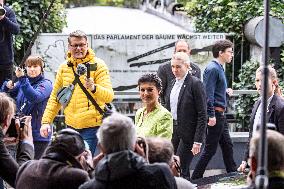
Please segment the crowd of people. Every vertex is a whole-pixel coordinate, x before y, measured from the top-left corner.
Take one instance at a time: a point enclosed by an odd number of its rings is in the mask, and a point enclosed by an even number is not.
[[[19,33],[19,27],[16,21],[14,12],[0,0],[0,5],[6,12],[0,18],[0,88],[0,177],[13,187],[24,189],[78,188],[82,189],[95,188],[167,188],[190,189],[195,187],[190,181],[202,178],[208,164],[216,152],[219,143],[227,172],[244,171],[250,165],[249,181],[253,188],[256,169],[259,134],[258,130],[261,120],[261,111],[262,103],[259,99],[252,108],[250,123],[250,133],[244,160],[238,168],[233,156],[233,144],[229,134],[228,124],[225,115],[228,95],[233,94],[227,84],[224,68],[226,64],[232,62],[234,44],[228,40],[217,40],[212,47],[213,60],[209,62],[203,74],[203,82],[201,78],[201,71],[197,64],[190,61],[190,47],[186,41],[180,40],[176,42],[171,61],[160,66],[156,74],[143,74],[138,81],[138,90],[144,106],[136,111],[134,123],[130,118],[115,112],[106,118],[106,104],[112,102],[114,96],[108,67],[102,59],[98,58],[88,44],[87,36],[83,31],[77,30],[71,33],[68,38],[68,50],[65,62],[60,65],[54,83],[44,77],[44,61],[39,55],[32,55],[25,61],[24,68],[15,69],[16,82],[12,80],[13,55],[12,44],[12,35]],[[277,74],[273,68],[269,67],[267,111],[268,122],[274,124],[273,131],[267,131],[268,143],[268,155],[269,189],[284,187],[284,154],[281,145],[284,139],[284,101],[279,91]],[[52,124],[55,117],[62,108],[64,112],[67,128],[54,133]],[[261,85],[264,68],[260,67],[256,72],[255,86],[260,93],[263,89]],[[17,145],[16,159],[12,157],[7,149],[7,145]],[[190,168],[192,160],[197,154],[201,154],[191,177]]]

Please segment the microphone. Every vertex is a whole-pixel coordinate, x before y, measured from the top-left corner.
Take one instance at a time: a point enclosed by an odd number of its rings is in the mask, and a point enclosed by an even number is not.
[[[82,64],[78,64],[77,68],[76,69],[76,73],[80,76],[84,75],[87,71],[87,69],[86,65]]]

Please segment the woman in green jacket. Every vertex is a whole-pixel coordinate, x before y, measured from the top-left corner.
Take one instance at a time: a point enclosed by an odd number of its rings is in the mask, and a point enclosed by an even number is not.
[[[172,135],[173,127],[173,119],[171,113],[159,103],[159,95],[162,89],[161,82],[160,78],[155,74],[145,74],[138,80],[139,94],[144,106],[137,111],[135,117],[135,122],[137,134],[139,136],[147,137],[152,136],[156,136],[171,139]]]

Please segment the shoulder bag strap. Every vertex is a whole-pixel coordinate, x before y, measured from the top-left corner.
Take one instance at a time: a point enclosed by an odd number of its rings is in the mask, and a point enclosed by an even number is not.
[[[72,67],[73,72],[75,77],[74,82],[76,81],[76,83],[78,83],[80,87],[86,95],[87,97],[92,103],[100,113],[101,114],[102,114],[103,116],[104,112],[99,106],[91,95],[83,85],[80,80],[78,74],[76,74],[74,68]]]

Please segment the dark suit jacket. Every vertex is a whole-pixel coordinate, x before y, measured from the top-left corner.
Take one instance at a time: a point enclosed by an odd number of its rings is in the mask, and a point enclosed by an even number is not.
[[[267,117],[268,123],[272,123],[275,124],[276,128],[276,130],[284,135],[284,101],[281,96],[275,95],[274,95],[270,103],[268,108]],[[249,142],[252,136],[253,128],[254,121],[257,110],[261,102],[260,98],[254,105],[253,108],[250,118],[249,137],[245,154],[245,159],[246,161],[249,156]]]
[[[175,80],[175,77],[172,72],[171,65],[171,63],[166,63],[168,64],[163,64],[159,66],[157,73],[162,82],[162,89],[160,97],[161,99],[161,103],[164,107],[165,105],[165,99],[168,94],[171,90],[171,83],[174,78]],[[192,73],[192,75],[200,79],[201,79],[201,71],[197,64],[193,63],[191,63]]]
[[[22,165],[17,173],[16,186],[17,189],[78,189],[80,185],[89,180],[88,172],[84,171],[80,163],[73,156],[66,152],[62,150],[54,148],[49,146],[44,155],[41,159],[29,161]]]
[[[198,142],[202,143],[204,137],[207,124],[207,115],[206,96],[204,87],[202,82],[197,77],[193,76],[189,73],[185,79],[180,91],[178,99],[177,112],[178,130],[178,134],[185,143],[189,143]],[[170,91],[166,97],[166,107],[170,112]],[[170,89],[174,87],[175,79],[172,83]]]
[[[32,146],[28,144],[21,143],[18,148],[17,155],[17,163],[13,158],[8,151],[4,144],[3,140],[4,136],[2,130],[0,132],[0,177],[4,180],[10,185],[14,187],[15,185],[16,175],[20,165],[29,160],[33,159],[34,155],[34,151]]]

